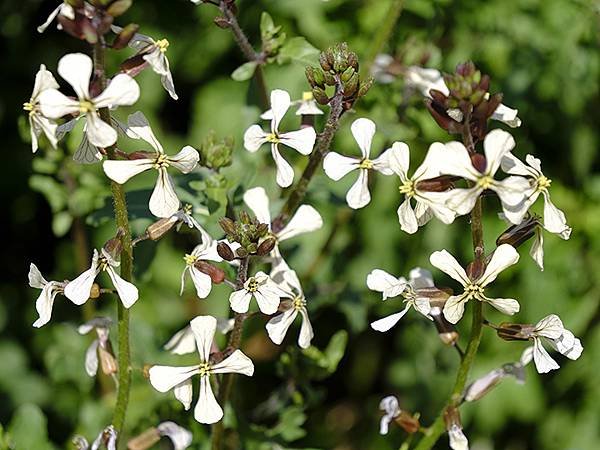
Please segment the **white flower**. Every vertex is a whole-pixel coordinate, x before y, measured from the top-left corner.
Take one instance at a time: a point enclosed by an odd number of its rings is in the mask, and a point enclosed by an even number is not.
[[[543,225],[546,230],[552,233],[557,234],[565,240],[569,239],[572,229],[567,225],[564,213],[553,204],[550,198],[549,189],[551,182],[541,171],[541,164],[540,160],[529,154],[526,157],[527,166],[509,152],[503,158],[501,162],[502,170],[511,175],[520,175],[530,178],[530,186],[527,192],[525,202],[525,208],[517,213],[521,214],[511,218],[511,222],[519,224],[522,220],[524,215],[529,207],[534,204],[541,193],[544,199],[544,220]]]
[[[169,421],[166,421],[161,423],[157,426],[157,430],[161,436],[167,436],[171,441],[173,445],[174,450],[184,450],[188,448],[191,444],[193,439],[193,434],[188,430],[180,426],[173,422]]]
[[[196,266],[196,262],[207,260],[217,262],[223,262],[217,251],[217,246],[218,242],[214,240],[207,234],[203,233],[202,243],[196,246],[190,254],[186,254],[183,258],[186,264],[181,276],[181,284],[180,295],[183,295],[186,274],[189,274],[195,286],[198,298],[205,298],[210,294],[212,286],[211,276],[199,270]]]
[[[56,148],[57,142],[56,132],[57,124],[52,120],[41,114],[39,103],[40,94],[47,89],[58,89],[59,86],[51,72],[46,69],[45,65],[41,64],[35,78],[34,87],[29,102],[23,103],[23,109],[28,112],[28,117],[30,128],[32,151],[34,154],[38,148],[38,138],[43,133],[54,148]]]
[[[294,170],[286,160],[280,155],[278,145],[281,143],[296,150],[303,155],[307,155],[312,152],[316,138],[315,130],[311,127],[306,127],[300,130],[284,133],[279,133],[279,125],[283,117],[290,106],[291,102],[289,94],[285,91],[281,90],[273,90],[271,93],[271,107],[273,114],[270,133],[266,133],[259,125],[253,125],[247,129],[244,135],[244,147],[249,151],[254,153],[265,143],[271,143],[271,152],[277,168],[277,184],[282,187],[287,187],[292,184],[294,176]]]
[[[136,56],[142,56],[143,60],[147,62],[155,73],[161,77],[161,83],[164,88],[174,100],[178,99],[174,86],[173,80],[171,75],[169,62],[166,56],[167,50],[170,44],[168,40],[164,38],[156,41],[150,37],[136,32],[127,45],[137,51]],[[115,33],[119,33],[124,29],[114,25],[110,29]]]
[[[390,274],[380,269],[373,270],[367,277],[367,284],[368,288],[374,291],[382,292],[384,301],[388,298],[395,297],[400,295],[404,298],[405,308],[401,311],[371,323],[371,327],[375,330],[382,332],[387,331],[395,325],[408,311],[412,307],[428,318],[431,308],[429,298],[418,295],[418,289],[435,286],[430,272],[420,268],[416,268],[410,271],[408,282],[404,277],[397,278]]]
[[[402,230],[408,233],[415,233],[419,227],[427,223],[431,218],[433,214],[446,224],[452,223],[455,217],[454,212],[443,204],[445,194],[425,191],[419,188],[418,182],[440,176],[444,167],[439,165],[440,154],[445,152],[445,146],[440,143],[435,143],[430,146],[424,161],[415,171],[411,178],[407,177],[410,161],[409,147],[404,143],[395,141],[388,153],[388,163],[391,170],[398,175],[402,184],[399,189],[400,193],[405,195],[405,199],[398,209],[397,213]],[[413,198],[416,203],[414,210],[411,204]]]
[[[434,89],[439,91],[446,95],[450,93],[444,81],[442,73],[436,69],[417,67],[419,66],[409,66],[405,72],[405,79],[408,85],[413,86],[419,90],[425,97],[431,97],[429,90]],[[517,116],[518,110],[512,109],[501,103],[491,116],[492,119],[500,121],[513,128],[521,126],[521,121]]]
[[[449,429],[447,430],[449,439],[449,445],[452,450],[468,450],[469,448],[468,440],[465,435],[460,425],[455,423],[451,425]]]
[[[175,191],[174,184],[166,169],[171,166],[186,174],[191,172],[196,166],[199,160],[199,153],[192,146],[185,146],[175,156],[167,156],[151,129],[145,116],[140,112],[136,112],[128,117],[128,135],[133,138],[142,139],[153,147],[155,151],[155,155],[151,157],[131,160],[106,160],[103,164],[104,171],[109,178],[120,184],[124,184],[132,177],[147,170],[154,169],[159,173],[149,204],[150,211],[156,216],[166,218],[171,216],[177,212],[180,202]]]
[[[192,353],[196,350],[195,338],[191,327],[189,325],[175,333],[163,347],[166,350],[173,354],[182,355]],[[226,318],[216,318],[217,322],[217,331],[223,334],[226,334],[233,329],[235,320]]]
[[[93,69],[93,63],[89,56],[79,53],[63,55],[58,64],[58,72],[73,88],[77,96],[77,100],[70,98],[53,88],[47,89],[40,94],[39,101],[42,114],[51,119],[57,119],[69,114],[76,114],[85,115],[86,121],[86,134],[89,141],[92,145],[105,148],[114,144],[117,139],[117,132],[112,126],[101,119],[98,112],[100,108],[111,108],[119,106],[131,105],[137,101],[140,92],[138,84],[129,75],[121,74],[116,75],[110,82],[107,88],[95,98],[91,98],[89,91],[89,84]]]
[[[430,261],[433,266],[441,270],[461,284],[464,288],[463,293],[449,297],[444,305],[443,314],[448,321],[455,324],[462,318],[466,303],[472,299],[488,303],[498,310],[506,314],[512,315],[519,311],[520,306],[517,300],[509,298],[490,298],[486,296],[484,291],[485,287],[495,280],[499,273],[508,267],[517,263],[519,259],[519,255],[513,246],[506,244],[502,244],[496,248],[482,275],[477,280],[470,280],[465,271],[451,254],[445,250],[434,252],[430,257]]]
[[[93,330],[95,330],[97,337],[90,345],[86,351],[85,362],[85,368],[87,373],[90,377],[94,377],[97,373],[99,360],[98,352],[103,351],[108,352],[112,357],[112,350],[110,350],[109,329],[112,323],[112,319],[105,317],[99,317],[93,319],[78,327],[78,333],[82,335],[87,334]],[[113,373],[116,372],[116,367],[112,367],[114,371],[108,371]]]
[[[104,248],[102,248],[100,257],[97,250],[94,250],[91,267],[65,286],[64,291],[65,296],[78,305],[82,305],[88,300],[92,286],[98,274],[103,271],[107,272],[125,308],[130,308],[138,299],[138,289],[131,283],[121,278],[114,269],[120,265]]]
[[[371,143],[376,130],[376,126],[374,122],[365,118],[359,118],[352,123],[351,128],[352,133],[362,153],[362,158],[357,158],[347,157],[335,152],[331,152],[326,155],[323,162],[323,167],[327,176],[335,181],[339,180],[353,170],[359,170],[359,175],[357,180],[350,189],[346,196],[346,200],[349,206],[354,209],[359,209],[365,206],[369,203],[371,198],[368,186],[368,174],[369,170],[375,170],[385,175],[392,175],[393,171],[390,169],[388,160],[389,150],[383,153],[378,158],[370,160]]]
[[[256,299],[260,311],[267,315],[271,315],[275,313],[279,306],[281,297],[286,297],[288,294],[282,289],[267,275],[264,272],[260,271],[253,276],[248,278],[242,289],[235,291],[230,295],[229,300],[232,310],[238,313],[246,313],[249,308],[249,304],[252,297]]]
[[[396,417],[400,415],[401,411],[397,398],[394,396],[388,396],[383,398],[380,402],[379,407],[384,413],[380,421],[380,429],[379,433],[382,435],[388,434],[389,429],[389,425]]]
[[[376,56],[371,67],[371,74],[377,82],[384,84],[390,84],[396,80],[396,75],[392,73],[391,74],[389,70],[395,60],[391,55],[381,53]]]
[[[542,345],[543,338],[547,340],[554,349],[570,359],[575,360],[579,358],[583,350],[580,340],[574,336],[572,332],[564,328],[563,323],[557,315],[552,314],[542,319],[536,324],[534,329],[530,333],[530,337],[534,343],[533,357],[538,373],[547,373],[560,367],[552,357],[548,353]]]
[[[293,101],[290,104],[290,106],[298,106],[297,110],[295,114],[299,116],[306,115],[322,115],[323,111],[319,108],[311,92],[302,92],[302,99]],[[260,115],[260,118],[264,120],[273,120],[273,110],[269,109]]]
[[[44,325],[50,321],[54,302],[56,295],[60,293],[64,293],[66,282],[51,281],[49,282],[44,278],[35,264],[31,263],[28,277],[30,287],[35,288],[43,290],[42,291],[36,301],[36,309],[40,317],[33,323],[34,327],[38,328]]]
[[[71,20],[75,20],[75,12],[72,6],[67,3],[67,1],[63,1],[52,11],[45,22],[41,25],[36,28],[39,33],[43,33],[56,17],[59,15],[63,16]],[[58,30],[62,29],[62,25],[59,24],[57,26]]]
[[[439,167],[443,168],[444,174],[459,176],[471,181],[474,186],[467,188],[456,188],[445,193],[447,206],[459,215],[467,214],[472,210],[480,194],[487,189],[494,191],[500,198],[505,216],[514,223],[515,214],[520,214],[526,207],[524,200],[530,185],[527,180],[520,176],[510,176],[502,180],[495,180],[494,176],[499,167],[504,156],[514,148],[515,142],[510,134],[500,129],[496,129],[487,134],[484,140],[484,148],[486,164],[485,170],[481,172],[473,166],[468,152],[464,145],[458,142],[451,142],[446,144],[446,150],[439,153],[438,160]]]
[[[275,274],[271,273],[273,281],[279,277],[283,279],[280,285],[288,293],[287,297],[289,301],[285,300],[281,303],[280,310],[284,304],[287,308],[281,313],[273,317],[266,325],[266,329],[270,339],[277,345],[281,345],[289,328],[299,314],[301,315],[302,321],[301,327],[298,339],[298,344],[301,348],[305,349],[309,347],[314,334],[306,306],[306,301],[297,273],[288,267],[288,270]]]
[[[192,320],[190,324],[195,337],[200,361],[199,365],[183,367],[157,366],[151,367],[149,371],[150,382],[154,388],[160,392],[166,392],[173,389],[176,397],[184,406],[186,410],[190,408],[192,400],[192,386],[190,378],[195,375],[201,375],[199,399],[194,410],[194,417],[198,422],[208,424],[218,422],[223,416],[223,411],[217,402],[212,391],[210,380],[211,375],[221,373],[240,373],[251,377],[255,369],[251,360],[239,350],[235,350],[232,354],[217,364],[210,363],[210,351],[217,324],[216,318],[209,316],[199,316]]]

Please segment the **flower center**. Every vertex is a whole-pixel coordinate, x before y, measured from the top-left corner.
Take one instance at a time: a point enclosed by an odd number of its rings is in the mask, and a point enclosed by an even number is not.
[[[410,180],[406,180],[399,188],[400,193],[405,195],[410,198],[414,196],[415,194],[415,185],[414,181]]]
[[[313,96],[312,92],[308,91],[306,91],[302,93],[302,101],[306,102],[309,101],[313,100],[314,97]]]
[[[299,310],[304,307],[305,307],[306,303],[305,299],[303,297],[299,296],[298,296],[294,298],[293,303],[293,307],[295,310]]]
[[[478,294],[482,295],[484,292],[484,290],[480,285],[476,284],[469,284],[464,288],[465,292],[468,296],[470,298]]]
[[[183,213],[186,215],[191,215],[193,212],[193,206],[190,204],[185,204],[183,208]]]
[[[253,277],[252,277],[248,280],[248,284],[247,291],[253,293],[257,291],[259,286],[259,282]]]
[[[155,169],[167,168],[169,165],[166,155],[161,153],[154,162],[153,167]]]
[[[88,100],[81,100],[79,104],[79,110],[80,114],[83,114],[91,112],[95,110],[94,106],[92,102]]]
[[[483,175],[485,176],[480,177],[477,182],[477,186],[483,189],[488,189],[492,186],[493,182],[493,177],[492,177],[488,175]]]
[[[211,367],[209,363],[205,362],[203,363],[201,363],[199,367],[199,374],[201,377],[208,376],[210,375],[211,371]]]
[[[536,191],[539,192],[547,190],[550,186],[552,181],[553,180],[549,179],[543,175],[541,175],[536,181]]]
[[[359,167],[361,169],[365,169],[369,170],[373,168],[374,165],[372,161],[367,158],[365,158],[360,162]]]
[[[187,265],[190,266],[194,264],[198,259],[198,257],[194,255],[189,254],[185,254],[185,255],[183,258]]]
[[[100,256],[98,262],[99,269],[102,271],[106,270],[108,266],[109,265],[108,260],[105,256]]]
[[[33,112],[35,108],[35,105],[31,102],[27,102],[23,103],[23,110],[31,112]]]
[[[278,136],[274,133],[271,133],[266,136],[266,141],[270,143],[279,143],[281,142]]]
[[[159,49],[161,53],[165,53],[170,45],[168,40],[163,38],[164,39],[157,40],[155,44],[158,49]]]

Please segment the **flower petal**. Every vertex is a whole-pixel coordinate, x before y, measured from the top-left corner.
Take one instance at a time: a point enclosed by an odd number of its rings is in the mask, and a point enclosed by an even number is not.
[[[44,278],[39,270],[35,264],[30,263],[30,269],[28,274],[29,286],[33,288],[42,289],[48,284],[48,281]]]
[[[365,118],[359,118],[352,123],[351,127],[351,131],[361,151],[363,158],[369,158],[372,141],[374,135],[376,131],[376,126],[374,122],[369,119]]]
[[[467,301],[465,295],[460,295],[458,296],[452,296],[448,298],[444,306],[443,311],[444,316],[450,323],[455,324],[462,318]]]
[[[289,239],[298,235],[314,231],[321,228],[323,224],[323,221],[321,216],[315,208],[309,205],[301,205],[285,227],[277,234],[278,241],[281,241]]]
[[[263,144],[267,142],[267,138],[268,134],[264,132],[262,128],[258,125],[251,125],[246,131],[244,135],[244,148],[251,152],[256,152]]]
[[[202,376],[200,382],[200,391],[199,398],[194,410],[194,419],[200,423],[209,424],[215,423],[222,419],[223,415],[223,411],[215,398],[210,384],[210,380],[208,376]]]
[[[499,168],[504,157],[507,154],[514,148],[516,144],[514,138],[506,131],[499,129],[494,129],[487,134],[484,140],[484,150],[486,158],[486,173],[493,176]]]
[[[369,289],[375,291],[383,293],[383,300],[401,295],[407,286],[406,280],[403,278],[398,279],[384,270],[379,269],[375,269],[368,274],[366,282]]]
[[[503,104],[500,104],[492,114],[491,119],[500,121],[512,128],[520,127],[521,121],[517,116],[518,110],[510,108]]]
[[[280,302],[280,293],[271,289],[266,288],[263,285],[259,290],[254,293],[260,311],[264,314],[271,315],[277,312]]]
[[[137,301],[139,297],[139,293],[137,287],[131,283],[125,280],[118,275],[112,267],[108,266],[106,270],[107,271],[120,298],[125,308],[129,308]]]
[[[532,258],[536,263],[542,272],[544,269],[544,264],[543,257],[544,259],[543,240],[543,234],[540,229],[536,227],[534,240],[530,249],[529,253]]]
[[[377,331],[383,332],[387,331],[397,324],[398,321],[407,313],[410,308],[410,305],[407,305],[402,311],[393,314],[383,318],[371,323],[371,328]]]
[[[128,136],[133,139],[141,139],[149,144],[159,153],[163,153],[163,148],[153,132],[146,117],[141,111],[138,111],[128,116],[127,133]]]
[[[544,223],[543,225],[545,229],[552,233],[561,234],[568,230],[567,239],[570,234],[570,228],[567,224],[565,214],[551,202],[549,194],[544,191]]]
[[[281,133],[278,136],[281,143],[296,150],[303,155],[307,155],[312,152],[316,138],[316,133],[313,127],[307,127],[296,131]]]
[[[405,198],[404,202],[400,205],[397,211],[399,221],[402,230],[410,234],[414,234],[418,229],[418,223],[417,218],[413,209],[410,202],[410,198]]]
[[[465,146],[461,143],[454,141],[445,144],[445,151],[437,153],[438,157],[438,167],[442,168],[444,174],[462,177],[469,180],[475,181],[482,175],[473,166],[468,152]]]
[[[347,193],[346,198],[347,203],[350,208],[355,209],[359,209],[365,206],[370,202],[371,198],[368,186],[368,170],[364,169],[359,169],[359,175],[356,182],[352,186]]]
[[[388,164],[390,169],[404,182],[408,180],[408,173],[410,162],[410,151],[408,145],[403,142],[394,142],[391,148],[384,153],[388,153]]]
[[[39,317],[33,324],[34,328],[39,328],[50,321],[55,298],[59,291],[56,285],[58,283],[52,281],[43,286],[42,291],[36,301],[36,310],[38,313]]]
[[[519,255],[515,248],[508,244],[502,244],[496,248],[492,255],[491,259],[487,265],[483,275],[478,279],[477,283],[483,288],[495,280],[500,272],[517,263],[519,259]]]
[[[87,137],[87,133],[84,133],[81,142],[73,156],[74,161],[80,164],[93,164],[97,162],[102,160],[102,154],[97,147],[93,146],[89,141]]]
[[[270,319],[266,325],[266,329],[269,337],[274,344],[281,345],[289,328],[299,312],[293,307],[277,315]]]
[[[80,100],[90,100],[89,89],[89,84],[92,73],[93,67],[92,59],[87,55],[80,53],[71,53],[62,57],[59,61],[57,70],[61,77],[67,81],[73,88]]]
[[[470,281],[466,273],[455,258],[447,251],[444,248],[443,250],[434,252],[430,257],[430,263],[435,267],[439,269],[460,283],[463,287],[470,283]]]
[[[85,359],[85,368],[86,372],[90,377],[94,377],[97,373],[98,365],[98,355],[97,351],[98,351],[99,342],[96,338],[88,348],[86,352]]]
[[[309,347],[314,336],[314,332],[309,318],[307,309],[304,307],[300,308],[300,312],[302,319],[301,327],[298,339],[298,344],[300,348],[305,349]]]
[[[157,180],[149,202],[149,209],[156,217],[167,218],[178,212],[180,202],[177,196],[172,179],[168,174],[166,168],[159,168]]]
[[[200,158],[199,154],[197,150],[190,146],[184,146],[176,155],[167,158],[170,165],[174,167],[184,174],[190,173],[197,165]]]
[[[560,367],[552,357],[548,353],[543,346],[540,339],[534,337],[534,347],[533,356],[536,368],[539,373],[547,373],[553,370],[559,369]]]
[[[42,115],[49,119],[57,119],[66,115],[78,113],[80,108],[79,101],[71,99],[55,89],[46,89],[39,96],[39,104]]]
[[[443,194],[446,200],[446,206],[458,215],[464,215],[469,213],[473,208],[479,196],[484,189],[476,185],[471,188],[455,188]]]
[[[242,290],[235,291],[230,294],[229,300],[231,308],[234,312],[241,313],[245,313],[249,310],[249,305],[252,295],[244,289],[240,289]]]
[[[133,160],[105,160],[102,165],[104,171],[108,178],[120,184],[124,184],[126,182],[132,177],[152,168],[154,161],[151,159],[137,159]]]
[[[182,355],[192,353],[197,351],[195,337],[190,326],[186,326],[186,327],[174,334],[170,340],[163,346],[163,348],[173,354]]]
[[[118,135],[116,130],[110,125],[102,120],[95,111],[86,113],[86,135],[90,143],[95,146],[105,148],[110,146],[116,143]]]
[[[166,392],[183,383],[199,372],[199,365],[179,367],[165,366],[155,365],[150,368],[148,372],[149,374],[149,380],[153,387],[160,392]]]
[[[239,373],[248,376],[252,376],[254,372],[254,366],[251,360],[240,350],[235,350],[232,354],[220,362],[211,367],[211,373]]]
[[[283,90],[276,89],[271,92],[270,98],[271,108],[273,116],[271,127],[272,133],[277,133],[279,125],[283,117],[291,105],[291,101],[289,93]]]
[[[195,337],[197,348],[202,362],[208,362],[210,357],[210,351],[216,330],[217,320],[212,316],[198,316],[191,321],[190,324],[192,331]]]
[[[77,305],[83,305],[89,298],[91,289],[95,279],[99,272],[98,263],[98,252],[94,250],[91,267],[66,285],[64,289],[64,295],[70,300]]]
[[[126,74],[117,74],[110,82],[105,90],[93,100],[95,107],[99,109],[105,107],[112,108],[118,106],[126,106],[134,104],[138,100],[140,93],[140,88],[136,81],[130,76]]]
[[[190,409],[192,401],[193,393],[192,381],[189,379],[179,384],[173,388],[173,392],[176,399],[181,402],[184,407],[186,411]]]
[[[323,168],[327,176],[336,182],[353,170],[357,169],[361,160],[344,156],[334,152],[330,152],[324,157],[323,164]]]
[[[202,299],[208,297],[211,291],[212,287],[212,280],[210,276],[204,273],[192,266],[189,272],[193,282],[196,289],[197,296]]]
[[[547,316],[542,319],[536,324],[535,331],[537,335],[545,337],[552,340],[556,340],[560,338],[564,331],[566,331],[562,322],[560,318],[556,314],[552,314]]]
[[[256,217],[259,222],[267,224],[270,226],[271,222],[271,218],[269,208],[269,199],[263,187],[256,187],[247,190],[244,194],[243,199],[244,203],[249,207]]]
[[[175,423],[170,421],[166,421],[159,424],[157,428],[161,436],[167,436],[171,441],[173,445],[174,450],[184,450],[188,448],[191,444],[193,439],[193,434],[188,430],[180,426]]]
[[[294,171],[290,164],[282,157],[278,149],[278,145],[275,143],[271,143],[271,153],[277,167],[277,173],[276,180],[278,185],[283,188],[288,187],[292,184],[294,176]]]

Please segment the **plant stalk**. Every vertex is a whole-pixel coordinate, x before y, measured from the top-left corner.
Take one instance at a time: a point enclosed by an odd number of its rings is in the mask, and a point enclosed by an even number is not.
[[[365,67],[365,74],[368,75],[373,64],[378,54],[382,52],[386,44],[389,40],[393,32],[397,22],[402,12],[404,5],[404,0],[391,0],[391,2],[384,22],[377,30],[377,32],[373,38],[370,52]]]

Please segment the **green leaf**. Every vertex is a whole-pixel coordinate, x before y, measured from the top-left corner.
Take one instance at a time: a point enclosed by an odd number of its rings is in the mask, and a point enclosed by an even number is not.
[[[51,450],[54,448],[48,440],[47,427],[47,421],[45,416],[38,406],[31,404],[23,404],[15,413],[13,417],[8,430],[12,438],[13,442],[12,448],[16,450]]]
[[[245,63],[237,68],[231,75],[232,79],[236,81],[245,81],[249,79],[253,76],[256,69],[258,63],[254,61],[249,62]]]
[[[261,36],[264,41],[270,38],[282,28],[279,26],[276,27],[272,18],[267,12],[262,12],[261,17],[260,26]]]
[[[307,65],[317,65],[320,51],[312,45],[303,37],[295,37],[290,39],[281,47],[277,61],[280,64],[290,61],[290,60],[296,62]]]
[[[71,226],[73,219],[71,215],[68,211],[62,211],[55,214],[52,220],[52,231],[56,237],[61,237],[65,235],[69,230]]]
[[[306,431],[301,427],[306,421],[306,416],[301,407],[293,406],[284,410],[281,414],[279,422],[272,429],[267,431],[265,434],[270,437],[274,437],[279,436],[287,442],[291,442],[306,436]]]
[[[53,212],[57,212],[65,208],[68,198],[67,192],[65,187],[50,176],[38,175],[32,175],[29,180],[29,184],[32,189],[43,194],[47,200]]]

